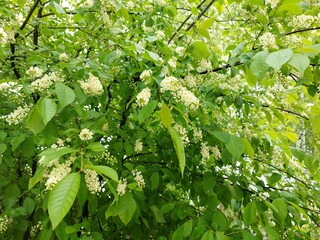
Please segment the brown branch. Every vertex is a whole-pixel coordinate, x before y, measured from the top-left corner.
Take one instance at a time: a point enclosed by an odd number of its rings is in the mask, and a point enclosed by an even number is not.
[[[215,1],[216,0],[211,0],[211,2],[201,11],[197,17],[197,19],[191,23],[187,29],[185,30],[188,31],[195,25],[196,21],[198,21],[205,13],[211,6]]]
[[[30,9],[26,18],[20,27],[20,30],[23,30],[29,21],[38,4],[40,3],[40,0],[36,0],[34,4]]]
[[[191,18],[192,14],[188,15],[187,17],[183,22],[178,28],[175,32],[171,37],[168,42],[169,45],[170,43],[174,38],[177,34],[182,28],[190,18]],[[203,0],[197,7],[198,10],[206,1],[207,0]]]
[[[290,32],[284,34],[285,36],[290,35],[297,33],[306,32],[306,31],[319,30],[320,28],[320,27],[315,27],[313,28],[309,28],[301,29]]]

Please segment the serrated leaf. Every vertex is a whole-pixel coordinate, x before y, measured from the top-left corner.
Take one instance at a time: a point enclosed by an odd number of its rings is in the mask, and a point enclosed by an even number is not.
[[[248,226],[252,224],[256,221],[256,211],[257,211],[255,202],[249,202],[245,208],[244,211],[243,216],[245,224]]]
[[[36,105],[36,109],[41,117],[44,124],[45,125],[53,118],[56,112],[57,108],[56,104],[54,100],[45,98],[41,98],[37,103]]]
[[[11,139],[10,143],[12,147],[12,151],[15,152],[15,151],[25,139],[26,138],[26,134],[22,134],[19,136],[15,137]]]
[[[249,140],[247,140],[243,138],[241,138],[241,140],[244,146],[244,152],[249,155],[249,157],[253,159],[254,157],[254,151],[251,145],[248,141]]]
[[[75,99],[75,94],[71,88],[60,82],[57,82],[55,85],[55,91],[59,101],[59,104],[60,110],[62,109],[73,102]]]
[[[118,215],[123,223],[126,225],[130,222],[137,208],[137,204],[132,195],[130,192],[126,192],[123,196],[120,197],[119,202],[117,209]]]
[[[36,171],[34,175],[29,179],[28,190],[31,190],[36,184],[42,180],[43,176],[43,175],[45,168],[43,165],[39,165],[39,166]]]
[[[279,71],[282,66],[283,65],[289,61],[293,55],[293,53],[292,49],[287,48],[289,49],[284,49],[274,52],[270,53],[266,58],[265,62],[270,66],[274,68],[277,71]]]
[[[228,227],[228,220],[224,214],[219,210],[213,214],[212,221],[212,227],[218,231],[225,231]]]
[[[117,172],[113,169],[109,167],[105,166],[97,165],[99,166],[90,165],[86,165],[85,167],[96,171],[98,174],[103,175],[117,182],[118,182],[118,176]]]
[[[35,106],[29,113],[27,120],[27,124],[29,129],[35,134],[37,134],[41,132],[45,127],[46,126],[43,122],[42,118],[40,114],[37,110]]]
[[[89,144],[86,148],[91,150],[94,151],[99,152],[104,151],[106,150],[104,146],[99,142],[93,142]]]
[[[158,104],[158,101],[156,100],[151,100],[153,101],[149,101],[149,103],[140,110],[138,114],[137,118],[140,124],[154,111]]]
[[[161,212],[157,206],[150,206],[150,208],[152,212],[156,222],[159,223],[164,223],[166,222]]]
[[[195,43],[194,41],[193,48],[194,46],[193,53],[194,57],[199,58],[197,59],[207,58],[209,56],[209,52],[207,46],[204,42],[200,41],[196,41]]]
[[[304,72],[309,65],[310,63],[308,56],[304,54],[299,53],[295,53],[292,57],[288,63],[290,65],[296,69],[297,69],[303,76]]]
[[[193,221],[191,220],[188,221],[183,224],[174,232],[172,236],[172,240],[178,240],[183,239],[187,237],[191,234],[193,225]]]
[[[162,101],[162,106],[160,112],[160,118],[163,125],[168,128],[170,127],[173,121],[171,114],[171,112],[167,105],[163,102]]]
[[[201,240],[214,240],[214,237],[212,231],[209,230],[207,231],[202,235]]]
[[[72,206],[78,192],[80,186],[80,182],[81,178],[79,173],[71,173],[58,182],[55,186],[51,191],[49,196],[48,205],[48,210],[50,221],[51,221],[53,230],[57,227],[69,211]]]
[[[179,165],[182,177],[183,177],[185,165],[185,155],[184,146],[181,138],[179,134],[174,128],[170,127],[169,128],[169,132],[171,136],[174,146],[178,158],[179,164]]]

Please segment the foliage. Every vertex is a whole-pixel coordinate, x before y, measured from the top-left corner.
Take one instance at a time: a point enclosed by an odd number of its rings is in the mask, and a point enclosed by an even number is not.
[[[7,239],[218,239],[320,239],[320,177],[319,170],[320,148],[320,65],[320,5],[318,1],[280,0],[189,0],[185,1],[153,0],[126,1],[116,0],[3,0],[0,4],[0,156],[0,239]]]

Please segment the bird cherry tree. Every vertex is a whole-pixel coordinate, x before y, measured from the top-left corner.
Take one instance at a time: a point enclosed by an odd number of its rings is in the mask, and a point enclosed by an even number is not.
[[[237,239],[320,239],[320,176],[319,172],[320,142],[320,13],[320,3],[316,0],[133,0],[2,0],[0,4],[0,228],[0,239],[186,239],[216,240]]]

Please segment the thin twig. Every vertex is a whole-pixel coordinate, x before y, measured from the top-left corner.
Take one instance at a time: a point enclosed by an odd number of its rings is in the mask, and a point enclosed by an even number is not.
[[[296,33],[307,32],[305,31],[319,30],[320,28],[320,27],[315,27],[313,28],[309,28],[301,29],[290,32],[283,34],[287,36],[287,35],[291,35]]]

